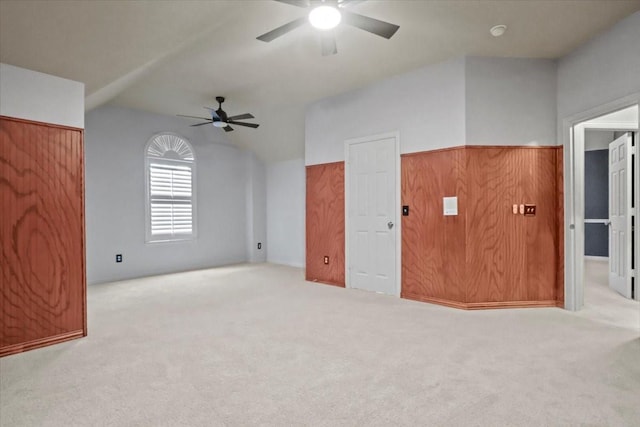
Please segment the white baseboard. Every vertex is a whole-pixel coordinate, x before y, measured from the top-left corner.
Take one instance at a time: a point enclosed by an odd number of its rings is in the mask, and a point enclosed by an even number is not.
[[[584,259],[586,261],[594,261],[607,262],[609,261],[609,257],[597,256],[586,256],[585,254]]]

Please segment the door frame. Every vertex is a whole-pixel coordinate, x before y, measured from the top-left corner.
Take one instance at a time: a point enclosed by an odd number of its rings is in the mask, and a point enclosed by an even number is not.
[[[396,283],[395,296],[400,297],[401,293],[401,250],[402,246],[401,209],[401,173],[400,150],[400,137],[399,130],[362,137],[348,139],[344,141],[345,153],[345,173],[344,177],[345,189],[344,187],[345,195],[345,288],[351,288],[349,271],[351,262],[349,253],[350,243],[350,222],[349,218],[350,200],[350,185],[349,175],[350,171],[349,152],[350,146],[355,144],[371,142],[386,139],[394,139],[395,143],[396,188],[395,206],[396,214],[395,224],[396,230]]]
[[[573,128],[583,122],[626,108],[636,105],[640,106],[640,91],[625,97],[573,115],[563,118],[560,129],[564,154],[564,223],[565,266],[564,279],[565,293],[564,308],[571,311],[578,311],[583,307],[584,303],[584,130],[589,129],[612,130],[628,130],[637,131],[640,127],[640,117],[634,127],[627,124],[605,123],[593,124],[582,127],[576,135]],[[640,174],[640,152],[634,156],[636,175]],[[634,237],[637,247],[640,240],[640,228],[637,223]],[[640,203],[640,186],[636,186],[635,191],[636,206]],[[636,250],[634,264],[638,272],[639,251]],[[638,205],[635,209],[636,222],[638,218]],[[636,141],[636,153],[638,144]],[[638,277],[635,284],[638,285]]]

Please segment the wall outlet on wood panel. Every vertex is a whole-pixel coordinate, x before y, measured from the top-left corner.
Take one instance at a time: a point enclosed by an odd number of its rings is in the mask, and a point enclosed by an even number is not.
[[[530,204],[525,204],[524,207],[524,215],[527,216],[535,216],[536,214],[536,205]]]
[[[327,265],[329,264],[329,256],[324,256],[324,264]]]

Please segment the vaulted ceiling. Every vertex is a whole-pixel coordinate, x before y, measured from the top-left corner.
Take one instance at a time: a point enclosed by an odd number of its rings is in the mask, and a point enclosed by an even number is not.
[[[215,95],[226,96],[225,110],[232,114],[252,112],[261,125],[259,129],[238,128],[227,135],[235,144],[253,150],[267,162],[302,157],[304,150],[304,111],[307,104],[321,98],[358,88],[383,78],[460,55],[559,58],[640,8],[640,0],[604,1],[541,0],[521,1],[442,1],[398,0],[353,2],[352,11],[400,25],[399,31],[389,40],[343,25],[336,29],[338,55],[321,56],[318,31],[306,25],[269,43],[256,40],[257,36],[307,13],[305,9],[274,1],[261,0],[209,1],[68,1],[0,0],[0,61],[86,83],[87,109],[107,103],[171,115],[179,114],[206,115],[203,106],[215,106]],[[493,38],[488,29],[497,24],[506,24],[509,28],[503,37]],[[223,132],[211,125],[210,132]]]

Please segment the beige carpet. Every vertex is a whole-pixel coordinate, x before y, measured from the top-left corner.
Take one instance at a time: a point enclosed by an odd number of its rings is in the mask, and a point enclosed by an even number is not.
[[[640,426],[640,331],[636,328],[618,327],[558,309],[519,309],[468,312],[364,292],[304,282],[301,269],[265,265],[222,268],[93,286],[89,290],[89,338],[0,359],[0,424],[4,426],[244,426],[263,425],[358,426],[421,425],[444,426],[573,426]]]
[[[628,328],[640,328],[640,302],[628,299],[622,296],[614,290],[608,286],[609,277],[608,274],[608,261],[594,260],[585,260],[585,287],[584,308],[577,315],[606,324]]]

